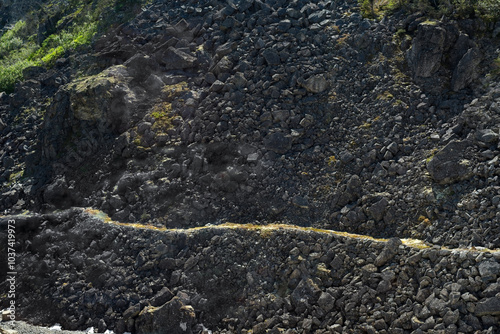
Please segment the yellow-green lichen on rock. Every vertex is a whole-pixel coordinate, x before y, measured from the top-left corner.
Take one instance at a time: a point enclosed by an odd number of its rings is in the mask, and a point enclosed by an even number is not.
[[[111,104],[111,101],[114,97],[113,91],[120,85],[123,89],[128,82],[127,72],[125,66],[114,66],[96,75],[85,77],[75,81],[67,85],[67,89],[70,93],[70,98],[71,108],[75,118],[87,121],[93,121],[103,119],[108,108]],[[125,88],[127,95],[133,93],[127,88]]]

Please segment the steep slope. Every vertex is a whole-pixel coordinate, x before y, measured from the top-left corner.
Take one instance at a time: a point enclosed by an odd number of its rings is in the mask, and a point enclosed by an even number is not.
[[[3,210],[15,212],[26,209],[47,211],[76,205],[93,206],[124,222],[149,222],[158,226],[181,227],[198,226],[228,219],[241,222],[282,222],[384,236],[410,236],[455,246],[471,244],[497,247],[498,165],[498,119],[494,65],[496,40],[490,37],[492,31],[475,21],[428,21],[420,14],[406,16],[404,9],[381,21],[365,20],[357,11],[355,2],[242,2],[231,4],[208,2],[154,2],[128,23],[106,33],[95,43],[93,56],[78,55],[59,61],[57,70],[42,74],[34,73],[10,97],[4,96],[3,110],[10,110],[9,124],[2,132],[8,151],[4,152]],[[51,82],[58,82],[42,119],[33,114],[17,123],[31,97],[46,94]],[[460,155],[433,154],[458,140]],[[77,77],[72,69],[92,65],[91,76]],[[19,130],[34,126],[23,139]]]
[[[110,328],[116,333],[291,333],[494,333],[498,332],[500,253],[486,250],[452,250],[429,246],[395,238],[383,240],[288,225],[242,225],[234,224],[179,230],[158,229],[114,222],[96,210],[72,209],[56,214],[6,217],[0,227],[4,230],[8,219],[16,221],[16,235],[23,243],[18,247],[17,302],[17,317],[41,324],[59,323],[67,329],[95,327],[101,333]]]
[[[387,331],[396,318],[405,317],[395,332],[433,329],[466,332],[496,330],[497,308],[487,313],[474,311],[488,298],[495,298],[498,272],[496,252],[485,254],[444,250],[470,247],[500,248],[499,118],[498,51],[500,24],[479,18],[434,17],[427,12],[416,12],[406,5],[379,19],[364,18],[357,1],[242,0],[238,1],[154,1],[141,4],[137,1],[108,1],[83,4],[91,14],[95,7],[108,9],[99,13],[115,20],[97,27],[89,45],[81,48],[70,45],[61,55],[55,51],[53,64],[26,68],[12,94],[0,94],[1,192],[0,209],[11,216],[27,211],[34,217],[22,240],[62,238],[77,225],[76,240],[94,227],[98,232],[89,263],[77,265],[68,257],[59,268],[54,260],[71,250],[67,256],[80,258],[92,241],[58,246],[51,250],[29,240],[22,247],[26,266],[48,257],[32,277],[26,277],[25,288],[47,274],[37,299],[59,291],[57,303],[71,297],[76,304],[70,315],[57,308],[53,314],[42,312],[38,321],[64,321],[70,327],[99,326],[99,319],[119,332],[153,326],[156,318],[147,319],[147,301],[167,285],[185,306],[193,299],[195,316],[185,307],[181,323],[201,324],[229,331],[273,329],[360,331],[364,325]],[[183,280],[182,261],[211,263],[203,249],[213,234],[238,234],[228,242],[252,250],[255,225],[282,224],[346,232],[381,238],[414,238],[436,245],[429,263],[420,261],[418,250],[394,247],[402,252],[389,269],[397,274],[410,270],[401,280],[383,279],[386,262],[376,266],[372,245],[347,237],[341,246],[331,245],[335,252],[349,252],[351,248],[363,247],[354,260],[330,265],[333,258],[325,259],[325,282],[303,287],[314,295],[334,285],[349,284],[346,291],[334,289],[328,298],[369,286],[373,290],[373,321],[362,318],[369,311],[360,300],[342,303],[328,316],[311,302],[275,306],[298,317],[303,310],[311,313],[310,319],[272,320],[271,312],[244,316],[231,306],[240,305],[245,312],[261,293],[240,295],[240,289],[264,287],[265,294],[278,291],[280,284],[267,286],[238,268],[215,267],[217,292],[198,276]],[[116,261],[118,249],[106,244],[123,232],[122,241],[138,238],[137,223],[153,228],[134,247],[148,253],[155,238],[180,238],[180,248],[168,254],[167,273],[151,286],[116,300],[115,286],[141,259],[138,252]],[[261,249],[278,254],[270,268],[278,267],[289,242],[295,246],[305,230],[293,228]],[[249,237],[243,229],[214,228],[192,233],[207,233],[192,251],[182,241],[197,227],[222,225],[228,222],[253,225]],[[314,258],[311,272],[301,269],[282,297],[292,300],[297,285],[321,278],[323,265],[317,272]],[[94,225],[93,220],[74,207],[98,209],[119,223],[132,225],[130,230],[120,225]],[[333,274],[337,269],[355,265],[377,274],[371,279]],[[161,271],[153,260],[153,268],[131,275],[126,291]],[[320,258],[330,251],[317,234],[307,240]],[[236,260],[258,272],[264,258]],[[225,244],[209,250],[233,264]],[[222,305],[219,313],[198,304],[197,293],[208,302]],[[108,282],[100,261],[109,261],[116,277]],[[75,293],[96,279],[99,287],[86,296]],[[433,266],[445,267],[437,280],[434,273],[423,274]],[[448,317],[436,310],[442,300],[449,309]],[[63,275],[81,283],[64,288]],[[215,297],[227,285],[231,296]],[[100,296],[105,299],[98,308],[90,307]],[[273,270],[268,282],[281,282]],[[414,254],[419,259],[401,268]],[[108,301],[121,304],[105,310]],[[382,309],[395,315],[374,314]],[[41,310],[25,308],[25,315]],[[126,309],[134,314],[127,323]],[[170,229],[163,235],[154,229]],[[384,317],[379,327],[372,324]],[[88,311],[78,309],[87,303]]]

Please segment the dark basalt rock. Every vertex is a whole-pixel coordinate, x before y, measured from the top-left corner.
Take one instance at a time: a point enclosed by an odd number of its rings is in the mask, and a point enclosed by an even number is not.
[[[427,168],[432,178],[437,182],[441,184],[449,184],[460,181],[466,180],[472,176],[472,171],[470,168],[470,162],[464,158],[465,151],[471,144],[467,141],[452,141],[436,154],[432,158],[427,164]]]

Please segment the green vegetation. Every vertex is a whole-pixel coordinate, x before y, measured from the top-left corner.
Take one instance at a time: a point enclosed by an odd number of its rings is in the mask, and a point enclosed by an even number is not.
[[[172,107],[171,103],[167,102],[162,102],[155,105],[152,110],[151,115],[155,120],[154,124],[153,124],[152,128],[157,131],[163,132],[173,127],[172,122],[174,117],[171,115],[172,111]]]
[[[31,66],[34,64],[29,58],[36,46],[32,43],[28,43],[24,40],[27,33],[27,26],[25,21],[20,20],[9,30],[0,37],[0,91],[12,92],[14,88],[14,84],[22,78],[22,72],[24,68]]]
[[[361,7],[361,10],[364,16],[370,18],[379,18],[391,13],[396,10],[402,7],[407,1],[403,0],[360,0],[359,3]]]
[[[409,12],[421,12],[430,17],[435,18],[440,18],[444,16],[456,19],[476,18],[480,18],[488,22],[498,21],[500,18],[500,1],[496,0],[359,0],[361,11],[364,16],[370,18],[380,18],[384,16],[392,14],[395,10],[403,9]]]
[[[100,0],[96,1],[80,0],[70,0],[63,2],[53,0],[48,2],[43,8],[25,14],[25,18],[18,21],[0,37],[0,92],[4,91],[9,93],[13,91],[15,83],[23,79],[23,69],[32,66],[41,66],[52,67],[57,60],[74,52],[88,47],[99,32],[105,32],[109,27],[130,19],[139,6],[149,2],[148,0]]]

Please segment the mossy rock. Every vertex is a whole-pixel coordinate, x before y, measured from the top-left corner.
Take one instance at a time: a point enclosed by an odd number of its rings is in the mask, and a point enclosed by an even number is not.
[[[75,118],[82,120],[98,120],[103,118],[105,110],[113,96],[112,91],[113,86],[122,81],[118,76],[114,76],[110,70],[106,70],[100,74],[83,78],[69,84],[67,88],[70,92],[70,97],[71,107]]]
[[[75,81],[67,85],[66,89],[69,93],[71,110],[74,118],[78,120],[96,122],[104,124],[106,127],[111,126],[112,130],[120,133],[124,131],[128,128],[131,115],[137,98],[135,94],[129,86],[130,78],[126,69],[124,66],[114,66],[96,75],[87,77]]]

